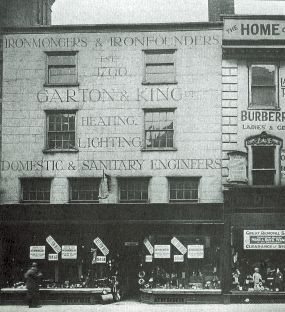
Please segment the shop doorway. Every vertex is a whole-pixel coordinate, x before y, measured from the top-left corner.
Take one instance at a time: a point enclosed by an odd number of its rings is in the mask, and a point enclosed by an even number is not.
[[[121,262],[122,260],[122,278],[121,287],[123,299],[138,299],[139,293],[138,275],[140,262],[139,255],[139,250],[138,246],[128,245],[124,247]]]

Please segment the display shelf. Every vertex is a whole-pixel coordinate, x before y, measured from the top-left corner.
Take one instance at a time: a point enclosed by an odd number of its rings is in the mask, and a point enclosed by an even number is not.
[[[112,289],[108,288],[44,288],[40,289],[40,301],[44,304],[93,304],[102,303],[102,295],[103,291],[110,293]],[[23,288],[1,288],[1,304],[25,304],[26,300],[26,295],[27,289]]]
[[[141,292],[140,297],[141,302],[150,303],[165,303],[167,304],[172,303],[176,304],[177,303],[210,303],[223,303],[222,292],[220,289],[170,289],[154,288],[152,289],[141,289],[140,292]]]

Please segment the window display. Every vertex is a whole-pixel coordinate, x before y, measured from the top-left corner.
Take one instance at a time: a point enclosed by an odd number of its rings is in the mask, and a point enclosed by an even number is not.
[[[218,236],[198,235],[182,235],[172,236],[152,235],[145,238],[143,242],[144,246],[142,254],[143,259],[138,276],[138,282],[141,288],[181,289],[221,289],[220,276],[220,245]]]
[[[232,291],[255,291],[264,292],[268,291],[273,292],[277,292],[284,291],[284,273],[285,267],[284,263],[285,251],[285,246],[283,242],[285,241],[285,231],[279,230],[244,230],[234,228],[232,231]]]

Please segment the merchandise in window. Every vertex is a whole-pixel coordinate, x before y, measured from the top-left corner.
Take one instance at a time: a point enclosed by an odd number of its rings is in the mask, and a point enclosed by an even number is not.
[[[120,179],[119,184],[119,192],[120,202],[147,202],[148,200],[148,184],[149,180],[147,179],[135,179],[127,178],[125,179]]]
[[[75,112],[53,112],[47,112],[47,150],[70,150],[75,149],[75,116],[76,116]]]
[[[145,73],[144,84],[164,84],[176,83],[175,70],[175,50],[145,50]]]
[[[170,202],[180,202],[184,201],[193,202],[198,202],[198,193],[199,179],[197,178],[169,178],[169,198]]]
[[[22,179],[21,181],[22,195],[22,201],[25,202],[49,202],[50,200],[50,195],[51,181],[50,179],[38,178],[30,178],[26,179]]]
[[[233,228],[232,231],[233,242],[232,249],[232,291],[240,291],[277,292],[284,291],[284,282],[285,266],[283,261],[285,253],[284,244],[280,243],[284,240],[283,230],[245,230],[238,228]]]
[[[190,234],[188,235],[177,235],[173,236],[163,235],[151,235],[145,238],[143,242],[144,246],[143,251],[143,262],[138,277],[138,282],[141,289],[157,288],[164,289],[193,289],[197,290],[206,289],[221,289],[220,276],[220,244],[218,235],[200,235]]]
[[[77,78],[77,67],[76,65],[77,61],[77,56],[76,52],[47,52],[47,82],[48,85],[74,85],[78,83]]]
[[[174,148],[174,110],[169,111],[163,110],[159,110],[155,111],[145,111],[145,149],[157,149]]]
[[[278,94],[277,85],[278,78],[277,77],[277,66],[273,64],[254,64],[250,66],[250,106],[256,109],[261,108],[269,108],[267,109],[273,108],[273,109],[278,107],[278,102],[277,98]]]
[[[70,186],[70,201],[73,202],[97,202],[100,200],[98,199],[99,193],[99,184],[100,180],[96,178],[73,178],[69,180]]]

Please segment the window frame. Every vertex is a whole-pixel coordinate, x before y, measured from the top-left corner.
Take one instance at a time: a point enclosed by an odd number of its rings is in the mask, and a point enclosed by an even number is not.
[[[248,185],[255,186],[279,186],[281,182],[281,153],[283,142],[283,140],[278,137],[271,135],[267,134],[266,132],[262,132],[261,134],[249,137],[245,141],[245,145],[248,151],[248,164],[247,168],[248,180]],[[275,165],[274,184],[254,184],[253,177],[253,172],[256,171],[253,167],[253,147],[274,147],[274,167]],[[268,171],[267,169],[263,171]],[[261,171],[263,170],[258,170]]]
[[[200,202],[200,186],[201,176],[186,176],[188,177],[182,176],[183,177],[176,176],[174,177],[170,176],[172,177],[167,177],[168,181],[168,199],[169,203],[191,203],[195,204]],[[195,199],[186,198],[182,199],[172,199],[171,196],[171,183],[187,182],[191,182],[189,181],[193,182],[193,181],[197,183],[197,198]],[[184,189],[183,187],[182,191],[183,193],[188,189]],[[190,189],[189,188],[190,194],[192,189]]]
[[[48,153],[67,152],[78,152],[77,141],[77,110],[45,110],[46,117],[45,120],[46,124],[45,129],[45,147],[43,150],[44,153]],[[55,148],[50,148],[49,145],[48,141],[49,137],[49,115],[53,115],[51,114],[74,114],[75,119],[74,132],[74,148],[66,148],[68,149],[63,148],[59,149]],[[62,131],[58,131],[60,132],[65,133]],[[56,132],[58,132],[57,131],[53,131]]]
[[[69,196],[69,202],[72,203],[99,203],[99,189],[101,181],[101,178],[95,177],[70,177],[72,178],[68,178]],[[89,179],[90,183],[96,182],[93,184],[95,185],[96,183],[98,195],[97,198],[98,199],[85,200],[87,199],[72,199],[72,195],[73,191],[72,183],[81,181],[87,182]],[[78,192],[82,191],[84,190],[80,190]],[[94,190],[91,191],[94,192]]]
[[[49,87],[62,87],[79,86],[78,77],[78,51],[45,51],[46,57],[46,73],[45,82],[44,86]],[[50,76],[50,71],[49,71],[52,66],[56,67],[65,68],[75,68],[75,82],[59,82],[61,83],[54,82],[50,82],[49,78]],[[74,56],[75,60],[74,65],[50,65],[49,62],[49,57],[52,56]]]
[[[177,49],[146,49],[148,50],[143,50],[143,58],[144,62],[143,67],[143,79],[142,84],[145,85],[155,85],[166,84],[168,85],[177,84],[177,68],[176,70],[177,64],[177,59],[176,55]],[[173,81],[163,81],[163,80],[155,82],[149,81],[147,79],[147,66],[151,64],[154,64],[151,66],[163,66],[163,64],[171,64],[173,63],[173,72],[174,70],[173,77]],[[161,62],[152,63],[148,62],[147,58],[148,57],[146,56],[151,54],[156,54],[160,55],[165,54],[173,54],[173,62],[164,62],[160,63]]]
[[[248,108],[250,109],[259,110],[257,109],[264,110],[276,110],[280,109],[279,104],[279,90],[278,86],[279,78],[279,72],[280,64],[276,62],[271,62],[255,61],[257,62],[252,62],[248,63],[248,104],[249,102]],[[253,102],[252,87],[258,88],[258,87],[262,88],[263,87],[274,87],[272,86],[267,85],[261,86],[263,85],[258,85],[252,86],[252,67],[255,66],[261,66],[264,65],[271,65],[275,67],[274,77],[275,97],[275,101],[273,105],[264,105],[254,104]]]
[[[48,177],[22,177],[24,178],[20,178],[20,191],[21,189],[20,201],[23,203],[50,203],[51,195],[51,186],[52,178]],[[24,199],[24,183],[31,185],[31,181],[35,182],[34,183],[34,185],[39,186],[42,181],[49,183],[49,191],[46,192],[49,193],[49,199],[47,200],[37,200],[39,199],[33,200],[28,200]],[[37,194],[38,191],[36,189],[35,193]]]
[[[176,139],[176,129],[175,114],[176,108],[171,107],[169,108],[146,108],[142,110],[144,111],[143,120],[144,129],[143,136],[143,146],[142,151],[177,151],[176,144],[175,145]],[[155,112],[159,112],[157,113],[166,112],[172,112],[173,114],[173,127],[172,131],[173,135],[172,138],[173,142],[172,147],[147,147],[146,143],[146,139],[147,135],[146,136],[147,131],[165,131],[163,130],[146,130],[146,118],[145,118],[147,113],[152,113]]]
[[[150,199],[149,197],[150,195],[149,190],[150,178],[148,177],[120,177],[122,178],[118,178],[118,199],[119,203],[148,203]],[[140,199],[135,199],[127,200],[129,199],[123,200],[121,198],[121,190],[122,182],[125,182],[131,184],[129,185],[134,185],[135,182],[145,182],[147,185],[147,199],[143,199],[139,200]],[[126,192],[128,192],[127,189]],[[135,191],[134,192],[135,194]]]

